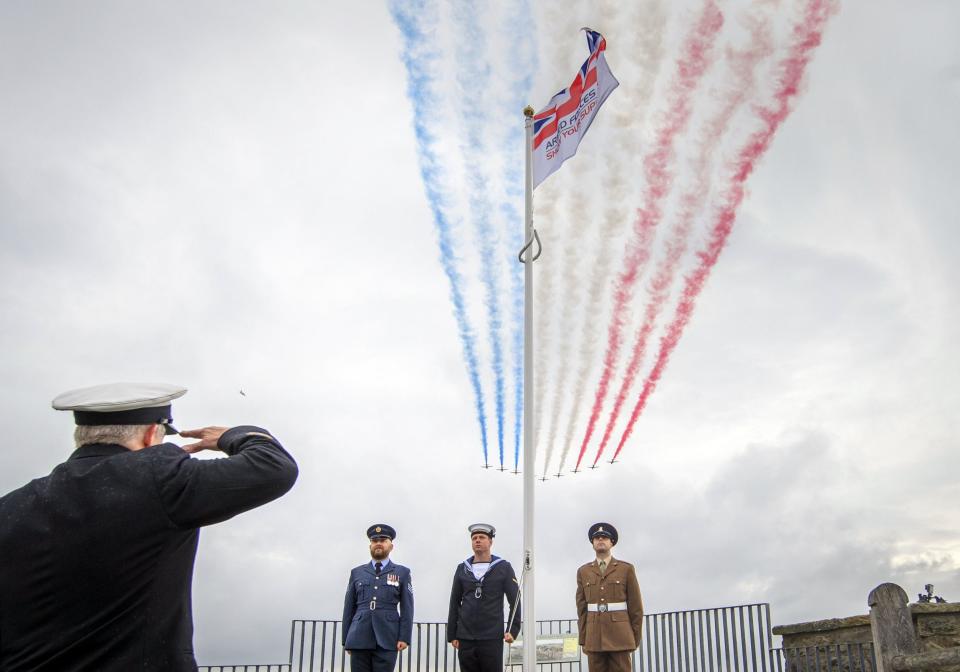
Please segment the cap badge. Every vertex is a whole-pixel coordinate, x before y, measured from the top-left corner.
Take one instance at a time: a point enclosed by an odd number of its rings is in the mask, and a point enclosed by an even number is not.
[[[376,532],[379,533],[383,530],[382,529],[380,526],[377,526],[375,529]]]

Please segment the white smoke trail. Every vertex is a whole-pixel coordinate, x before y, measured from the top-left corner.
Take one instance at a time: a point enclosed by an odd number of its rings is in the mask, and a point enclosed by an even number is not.
[[[404,2],[393,0],[390,4],[391,16],[401,33],[402,43],[401,57],[405,65],[408,81],[407,94],[413,108],[413,123],[420,170],[427,198],[433,217],[439,251],[439,260],[449,283],[449,293],[470,385],[473,392],[475,413],[479,428],[484,461],[488,461],[488,432],[486,424],[486,405],[480,379],[480,363],[475,332],[466,297],[466,279],[455,261],[461,250],[462,241],[450,205],[452,194],[446,180],[448,169],[442,158],[433,110],[441,99],[435,67],[440,58],[439,51],[428,37],[435,29],[439,9],[435,2]]]
[[[603,0],[598,4],[605,27],[609,25],[608,60],[615,54],[626,62],[628,69],[620,79],[619,102],[614,95],[608,100],[613,118],[617,149],[608,153],[603,172],[603,201],[605,205],[596,251],[586,264],[572,264],[573,273],[578,266],[590,274],[586,281],[579,279],[570,294],[579,296],[577,286],[587,288],[583,295],[577,365],[557,473],[562,473],[573,441],[577,420],[581,415],[584,394],[593,372],[602,333],[604,300],[613,279],[613,266],[607,263],[617,250],[617,246],[629,225],[634,185],[630,178],[639,172],[640,148],[646,116],[664,60],[664,38],[667,16],[663,0],[646,0],[635,7],[632,14],[615,0]],[[562,409],[558,399],[551,420],[551,436],[555,436]],[[571,368],[561,361],[562,385],[557,385],[557,396],[565,392],[567,375]],[[565,333],[575,332],[576,324],[565,322]]]
[[[540,448],[545,406],[546,391],[553,383],[550,377],[552,345],[556,342],[554,323],[559,296],[555,289],[562,264],[562,258],[555,244],[564,236],[568,219],[565,215],[566,196],[574,186],[577,161],[575,157],[564,167],[569,169],[555,174],[538,187],[535,200],[535,225],[545,246],[545,251],[535,266],[534,361],[535,378],[534,393],[534,445]],[[576,66],[566,67],[571,58],[571,47],[582,39],[577,20],[580,8],[577,4],[550,3],[546,7],[543,23],[544,33],[555,37],[544,41],[552,46],[541,62],[548,65],[543,77],[549,83],[551,96],[569,84],[575,73]]]
[[[708,242],[696,253],[700,264],[685,276],[681,299],[661,341],[655,364],[645,379],[642,391],[634,406],[614,454],[614,460],[629,439],[637,420],[642,413],[690,319],[699,296],[726,243],[735,222],[737,211],[746,194],[745,184],[769,146],[780,127],[790,114],[796,97],[800,94],[807,65],[821,42],[826,23],[839,6],[832,0],[806,0],[802,18],[791,28],[791,42],[786,56],[778,63],[777,85],[770,105],[755,106],[754,112],[762,124],[746,141],[738,151],[735,159],[728,167],[731,175],[715,200]]]
[[[681,260],[686,253],[694,222],[705,206],[712,184],[711,168],[718,147],[727,133],[731,120],[753,92],[757,66],[773,54],[767,17],[759,12],[748,14],[744,20],[749,32],[748,46],[742,50],[727,47],[725,58],[729,73],[725,72],[716,99],[720,104],[701,129],[696,156],[691,162],[690,170],[693,180],[680,199],[680,209],[668,233],[664,254],[647,288],[647,299],[643,323],[636,331],[632,353],[609,416],[604,433],[593,463],[597,463],[609,441],[623,405],[626,401],[641,366],[648,342],[675,283]]]

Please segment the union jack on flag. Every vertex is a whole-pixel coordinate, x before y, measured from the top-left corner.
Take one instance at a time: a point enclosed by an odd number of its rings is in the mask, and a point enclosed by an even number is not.
[[[584,28],[590,55],[580,68],[570,86],[557,93],[546,107],[534,115],[533,156],[533,184],[534,188],[560,167],[562,163],[575,154],[580,141],[587,131],[601,105],[619,83],[610,71],[605,59],[606,42],[601,34],[588,28]]]

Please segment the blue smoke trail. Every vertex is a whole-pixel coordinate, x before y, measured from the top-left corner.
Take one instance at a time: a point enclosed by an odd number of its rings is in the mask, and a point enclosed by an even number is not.
[[[480,381],[475,336],[467,316],[460,273],[455,264],[455,243],[451,225],[446,212],[446,197],[440,183],[442,168],[434,148],[435,138],[429,127],[430,116],[438,114],[435,103],[434,78],[429,69],[430,64],[436,62],[439,56],[425,28],[434,23],[437,12],[435,2],[404,0],[391,0],[389,4],[391,15],[401,33],[403,46],[401,57],[408,75],[408,96],[413,106],[415,135],[421,174],[430,208],[433,215],[439,248],[441,266],[450,283],[450,296],[458,332],[461,342],[469,380],[474,393],[476,415],[480,430],[485,465],[488,465],[488,443],[485,404]]]
[[[504,423],[505,391],[503,346],[501,341],[502,319],[500,304],[501,294],[498,277],[500,267],[496,232],[491,223],[491,209],[487,181],[482,170],[484,150],[482,131],[489,126],[490,112],[479,102],[490,86],[490,65],[483,49],[486,39],[480,24],[481,18],[474,0],[465,0],[454,4],[453,13],[459,36],[457,54],[457,81],[459,85],[460,116],[464,131],[461,147],[468,166],[466,173],[470,214],[473,219],[480,251],[480,272],[489,323],[489,336],[495,387],[495,403],[500,467],[504,465]]]
[[[509,87],[511,93],[504,118],[516,121],[508,124],[504,142],[506,158],[504,175],[506,199],[499,208],[506,224],[511,251],[518,252],[524,242],[524,224],[522,208],[525,190],[524,171],[525,133],[521,114],[524,106],[528,103],[537,61],[537,44],[530,4],[527,0],[522,0],[506,16],[501,28],[512,53]],[[524,278],[522,265],[514,262],[511,266],[509,311],[512,319],[511,334],[515,399],[514,418],[514,471],[519,467],[522,421],[523,417],[523,328]],[[516,259],[512,253],[509,258]]]

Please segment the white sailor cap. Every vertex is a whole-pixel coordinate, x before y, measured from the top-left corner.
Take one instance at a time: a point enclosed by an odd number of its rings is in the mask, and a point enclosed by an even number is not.
[[[495,537],[496,528],[492,525],[484,523],[477,523],[469,526],[468,530],[471,536],[476,533],[481,533],[485,534],[491,538]]]
[[[160,383],[111,383],[68,391],[56,397],[52,402],[53,409],[73,411],[76,424],[85,426],[98,425],[132,425],[163,424],[168,434],[179,434],[172,424],[171,401],[185,394],[188,390],[182,386]]]

